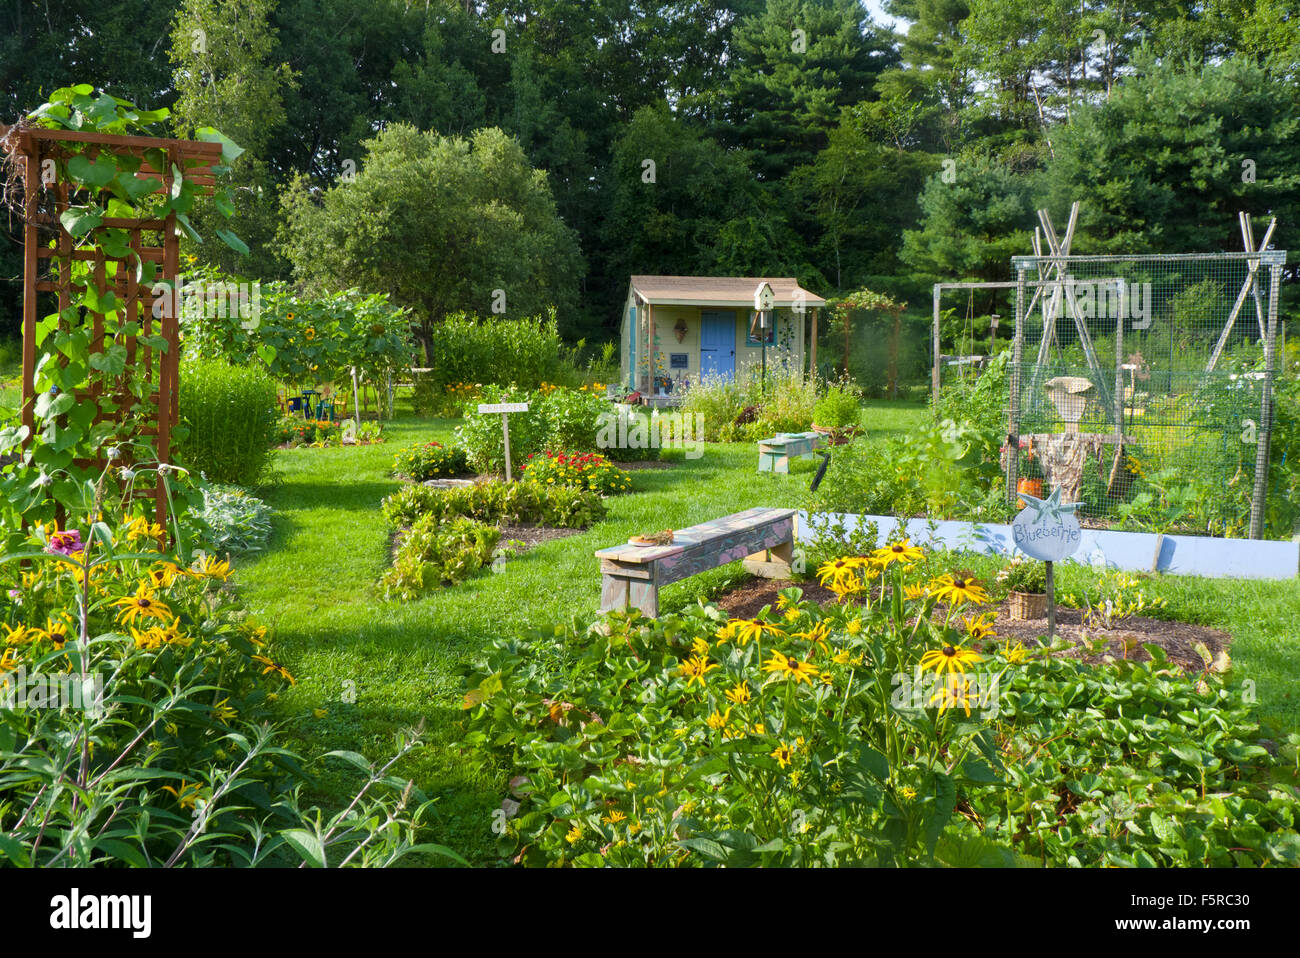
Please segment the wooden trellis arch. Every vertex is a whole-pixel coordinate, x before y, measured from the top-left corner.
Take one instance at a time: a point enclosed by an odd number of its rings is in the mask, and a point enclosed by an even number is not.
[[[89,280],[101,296],[112,290],[118,303],[115,314],[140,326],[136,335],[115,331],[115,338],[126,348],[127,364],[154,384],[152,423],[145,421],[134,435],[153,437],[159,461],[170,462],[172,431],[178,417],[179,383],[179,233],[174,212],[161,219],[105,217],[92,234],[107,229],[126,230],[128,255],[111,257],[98,245],[88,249],[65,229],[59,217],[71,206],[70,183],[62,173],[67,159],[77,151],[92,159],[102,152],[141,159],[137,179],[155,178],[162,183],[154,192],[171,195],[176,168],[203,193],[213,192],[215,165],[221,164],[221,143],[48,129],[22,125],[0,128],[0,145],[18,160],[23,184],[24,263],[23,284],[22,423],[33,431],[35,424],[37,332],[41,297],[56,297],[60,328],[70,328],[63,313],[87,284],[73,276],[73,261],[90,262]],[[126,392],[121,383],[89,367],[89,381],[76,395],[77,403]],[[106,314],[90,311],[91,355],[105,352]],[[135,267],[137,259],[158,264],[158,272],[151,283],[138,282]],[[154,283],[167,283],[175,293],[166,292],[158,320],[154,316]],[[160,523],[165,515],[165,490],[160,477],[154,489]],[[119,401],[115,415],[98,414],[95,421],[123,421],[129,404]],[[151,150],[161,150],[167,160],[160,171],[144,157]],[[154,349],[144,337],[163,336],[167,349]],[[74,151],[69,144],[89,144]]]

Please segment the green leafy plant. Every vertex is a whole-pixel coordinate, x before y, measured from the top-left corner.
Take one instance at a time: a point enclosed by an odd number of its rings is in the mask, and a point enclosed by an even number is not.
[[[486,522],[536,523],[559,528],[583,528],[605,515],[605,507],[599,494],[576,487],[561,485],[542,485],[525,481],[509,483],[493,480],[459,488],[440,489],[418,485],[407,485],[383,501],[381,510],[386,522],[395,527],[408,526],[424,515],[445,519],[463,516]]]
[[[272,510],[264,501],[237,487],[214,485],[203,490],[203,505],[197,517],[205,528],[204,542],[219,554],[233,554],[262,551],[270,539]]]
[[[493,526],[463,517],[442,519],[432,514],[425,514],[416,520],[403,536],[392,566],[383,576],[382,583],[386,595],[407,600],[415,599],[437,585],[453,585],[468,578],[490,563],[500,538],[500,531]]]
[[[859,425],[861,414],[862,391],[858,385],[850,379],[842,377],[828,384],[822,396],[816,401],[813,411],[813,420],[819,427],[837,429]]]
[[[1046,566],[1040,561],[1020,556],[1016,556],[997,573],[996,580],[1006,591],[1033,594],[1041,594],[1046,592]]]

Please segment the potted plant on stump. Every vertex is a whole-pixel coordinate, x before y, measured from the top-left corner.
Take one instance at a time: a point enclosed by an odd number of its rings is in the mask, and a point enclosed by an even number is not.
[[[1018,556],[997,573],[997,581],[1008,589],[1008,618],[1015,620],[1041,619],[1046,613],[1047,598],[1046,591],[1046,569],[1043,562]]]

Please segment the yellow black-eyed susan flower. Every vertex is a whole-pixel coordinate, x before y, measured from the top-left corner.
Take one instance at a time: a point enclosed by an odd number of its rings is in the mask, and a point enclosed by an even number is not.
[[[923,671],[931,669],[940,674],[945,672],[956,673],[964,673],[967,665],[983,661],[982,656],[972,650],[963,648],[962,646],[948,644],[937,650],[928,650],[921,656],[920,665]]]
[[[130,625],[138,619],[153,619],[164,620],[171,617],[171,610],[167,605],[158,599],[153,589],[148,582],[140,582],[134,594],[119,599],[110,604],[121,609],[118,616],[119,622]]]

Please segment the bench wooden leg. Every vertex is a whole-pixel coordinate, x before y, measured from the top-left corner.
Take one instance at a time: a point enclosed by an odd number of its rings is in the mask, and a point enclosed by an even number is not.
[[[776,458],[774,454],[765,452],[759,452],[758,472],[773,471],[773,465]]]
[[[619,611],[631,607],[638,609],[644,615],[651,618],[658,618],[658,588],[653,582],[640,579],[631,579],[603,574],[602,579],[601,601],[600,612]]]
[[[600,612],[606,612],[624,609],[629,603],[629,579],[603,574],[602,579],[601,599]]]
[[[774,473],[789,474],[789,455],[782,455],[775,458],[773,469]]]
[[[766,578],[788,578],[791,574],[791,568],[793,560],[793,540],[791,540],[745,558],[741,561],[744,569],[754,575]]]

